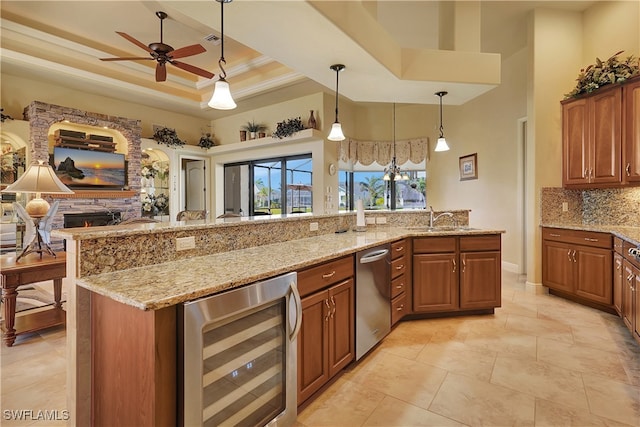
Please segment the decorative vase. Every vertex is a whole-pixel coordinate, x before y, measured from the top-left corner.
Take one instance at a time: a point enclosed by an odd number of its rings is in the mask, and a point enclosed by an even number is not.
[[[251,133],[250,131],[250,138],[251,140],[256,139],[256,132],[252,131]]]
[[[310,110],[310,117],[308,121],[308,128],[312,129],[316,129],[317,124],[316,120],[314,116],[314,111],[312,110]]]
[[[266,136],[266,132],[259,132],[258,137],[261,138],[265,138]]]
[[[240,133],[240,141],[246,141],[247,137],[247,131],[245,130],[241,130]]]

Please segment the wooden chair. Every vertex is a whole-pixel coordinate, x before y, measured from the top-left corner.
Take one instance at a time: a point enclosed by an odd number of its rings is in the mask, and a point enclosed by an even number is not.
[[[183,210],[178,213],[176,219],[178,221],[201,220],[207,219],[207,210]]]

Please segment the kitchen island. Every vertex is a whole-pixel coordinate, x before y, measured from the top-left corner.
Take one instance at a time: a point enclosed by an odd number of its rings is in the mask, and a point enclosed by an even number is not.
[[[321,263],[384,243],[417,236],[500,235],[502,230],[445,229],[428,231],[412,222],[410,227],[393,225],[375,227],[365,232],[333,233],[349,218],[340,215],[329,218],[320,216],[308,217],[293,221],[285,218],[286,225],[300,229],[300,222],[318,221],[324,233],[313,236],[195,256],[187,254],[180,259],[152,264],[144,252],[121,263],[131,262],[130,268],[118,268],[118,245],[142,239],[175,253],[172,239],[191,234],[197,237],[212,230],[233,236],[234,224],[177,224],[157,228],[153,225],[58,230],[56,234],[67,239],[68,257],[67,271],[71,272],[73,288],[69,290],[68,315],[68,405],[76,425],[86,425],[107,422],[159,425],[174,425],[176,421],[176,340],[177,306],[185,302]],[[274,223],[258,222],[250,225],[273,227]],[[215,244],[205,238],[204,244]],[[143,265],[135,268],[136,261]]]

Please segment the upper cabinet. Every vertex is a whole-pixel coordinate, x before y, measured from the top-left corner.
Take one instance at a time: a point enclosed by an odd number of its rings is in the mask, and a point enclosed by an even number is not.
[[[640,182],[640,102],[640,79],[636,78],[624,84],[607,87],[587,96],[562,102],[563,152],[563,186],[578,188],[613,187]]]

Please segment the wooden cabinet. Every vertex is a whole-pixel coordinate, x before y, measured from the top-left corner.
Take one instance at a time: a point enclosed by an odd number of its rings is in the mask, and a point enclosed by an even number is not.
[[[395,324],[409,311],[408,300],[408,284],[410,283],[409,266],[408,262],[410,258],[409,249],[409,241],[406,239],[391,243],[391,257],[392,261],[391,266],[391,326]]]
[[[618,315],[622,316],[622,302],[623,288],[626,284],[624,282],[624,271],[623,264],[624,258],[620,253],[616,252],[613,255],[613,263],[614,267],[613,274],[613,305],[615,310]]]
[[[634,78],[623,86],[623,179],[625,183],[632,184],[640,184],[640,78]]]
[[[608,187],[640,184],[640,78],[634,78],[622,84],[612,85],[580,98],[562,101],[563,172],[563,186],[581,188]]]
[[[355,358],[355,290],[353,276],[353,257],[349,256],[298,272],[298,285],[302,298],[302,324],[298,338],[298,382],[297,399],[299,405],[310,397]]]
[[[585,300],[608,306],[612,306],[612,239],[609,234],[572,230],[544,228],[542,250],[543,284],[553,290]]]
[[[417,313],[442,312],[465,310],[490,309],[500,306],[501,296],[501,266],[500,235],[420,238],[414,239],[413,256],[413,310]]]
[[[624,256],[623,265],[622,302],[621,312],[620,314],[625,324],[636,340],[640,343],[640,262],[627,252],[629,249],[637,246],[625,241],[623,244],[623,252]]]

